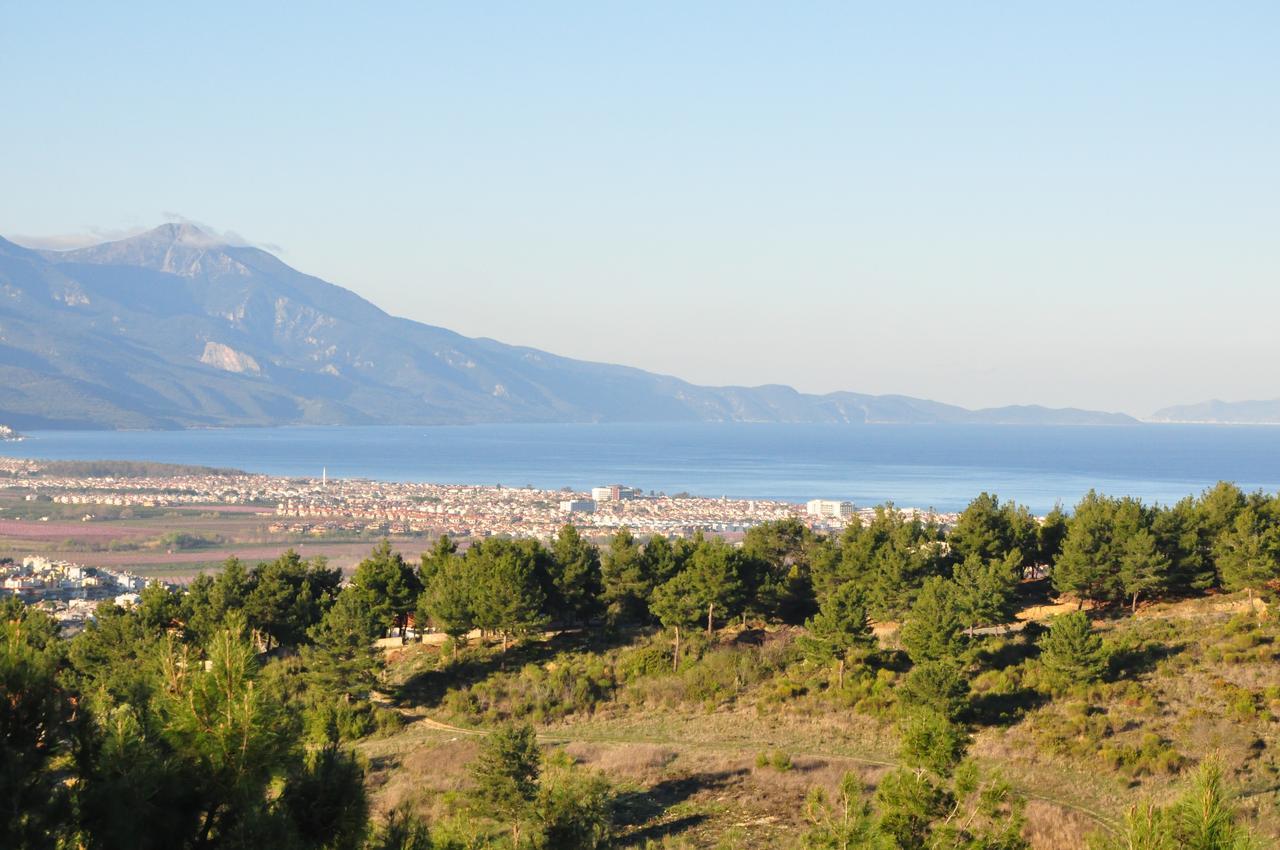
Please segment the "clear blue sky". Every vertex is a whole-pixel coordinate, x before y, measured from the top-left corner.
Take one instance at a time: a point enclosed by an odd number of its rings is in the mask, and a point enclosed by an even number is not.
[[[5,94],[0,120],[0,234],[16,238],[112,235],[182,216],[276,247],[288,263],[353,289],[397,315],[575,356],[626,363],[709,383],[788,383],[808,391],[902,392],[970,405],[1041,402],[1147,413],[1167,403],[1280,395],[1280,3],[470,3],[2,3],[0,62]]]

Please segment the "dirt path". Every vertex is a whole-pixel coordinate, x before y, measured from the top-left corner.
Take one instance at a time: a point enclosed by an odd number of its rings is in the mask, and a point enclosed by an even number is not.
[[[416,720],[428,728],[439,731],[463,735],[483,735],[488,734],[488,730],[484,730],[466,729],[441,722],[424,715],[412,715]]]

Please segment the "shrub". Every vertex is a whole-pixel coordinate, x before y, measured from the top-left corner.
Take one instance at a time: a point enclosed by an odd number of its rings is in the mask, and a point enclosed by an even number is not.
[[[768,767],[781,772],[790,771],[794,767],[790,754],[780,751],[767,752],[763,751],[758,753],[755,760],[755,764],[756,768],[761,769]]]

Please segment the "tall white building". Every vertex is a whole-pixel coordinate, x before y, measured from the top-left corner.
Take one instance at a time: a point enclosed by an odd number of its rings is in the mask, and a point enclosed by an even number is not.
[[[593,487],[591,493],[592,499],[597,502],[620,501],[639,497],[642,493],[637,489],[623,485],[615,484],[602,487]]]
[[[806,506],[808,515],[812,516],[847,519],[854,514],[854,505],[848,501],[842,501],[822,499],[809,500]]]

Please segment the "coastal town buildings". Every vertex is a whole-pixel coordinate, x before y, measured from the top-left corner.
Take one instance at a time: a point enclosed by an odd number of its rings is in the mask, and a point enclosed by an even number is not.
[[[814,499],[806,503],[806,515],[813,517],[821,517],[846,520],[853,516],[855,510],[852,502],[824,499]]]
[[[148,476],[63,476],[44,474],[38,462],[0,458],[0,472],[5,473],[4,488],[29,503],[27,513],[39,522],[39,503],[74,507],[78,518],[86,523],[99,521],[99,513],[118,515],[131,509],[195,510],[209,506],[261,517],[268,531],[275,534],[318,536],[337,534],[417,535],[431,537],[447,534],[455,538],[518,537],[549,539],[568,521],[589,537],[602,540],[624,527],[639,535],[740,534],[760,523],[793,518],[820,532],[839,532],[852,521],[871,518],[873,509],[857,509],[848,501],[816,499],[803,505],[780,500],[643,493],[640,489],[620,484],[594,488],[589,492],[494,485],[464,485],[335,478],[325,475],[309,478],[209,472]],[[904,513],[924,516],[927,512],[904,508]],[[950,516],[932,515],[945,525]]]

